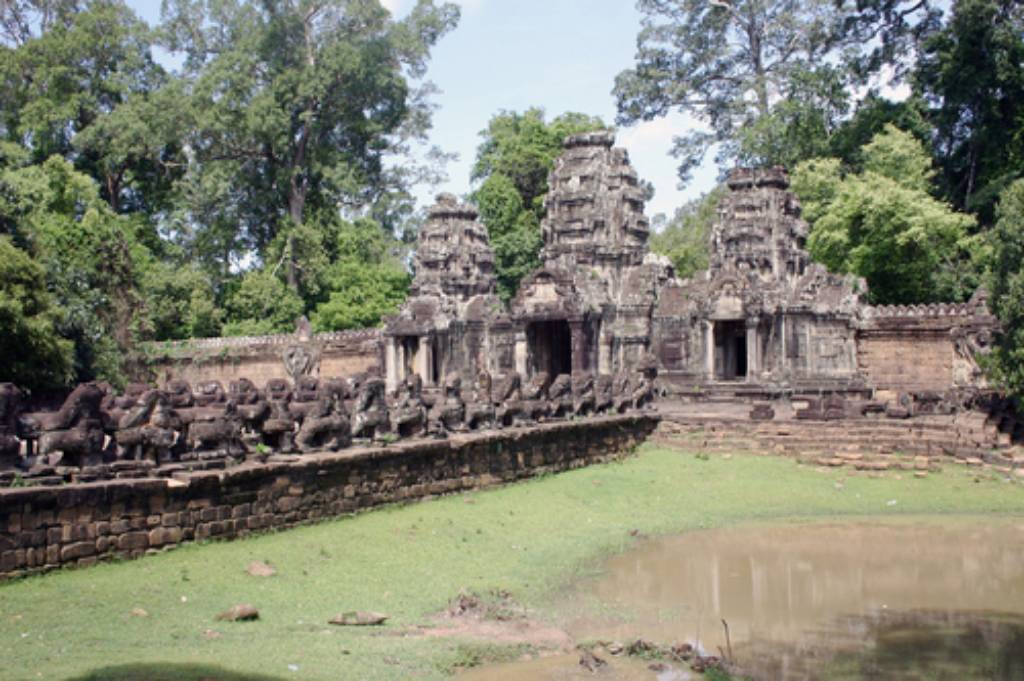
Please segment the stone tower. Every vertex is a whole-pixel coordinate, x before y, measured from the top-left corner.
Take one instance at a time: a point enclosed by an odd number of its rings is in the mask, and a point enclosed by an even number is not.
[[[736,168],[730,174],[727,183],[730,191],[721,201],[718,208],[718,219],[712,230],[710,249],[711,257],[710,268],[712,272],[731,270],[756,273],[761,279],[792,283],[804,274],[810,260],[804,248],[808,230],[807,225],[800,217],[800,204],[795,195],[789,191],[789,180],[784,168],[775,167],[760,169]]]
[[[744,390],[761,390],[767,385],[786,385],[812,391],[828,386],[853,390],[862,385],[856,357],[856,318],[865,284],[854,277],[829,273],[821,264],[812,263],[804,245],[809,228],[801,218],[799,201],[790,190],[786,171],[777,167],[761,169],[738,168],[729,173],[729,193],[721,200],[710,237],[710,265],[707,271],[661,290],[654,316],[654,343],[664,368],[663,380],[676,380],[680,385],[720,387],[738,382],[747,384]]]
[[[564,152],[556,161],[549,179],[549,191],[545,200],[545,217],[541,225],[544,247],[540,256],[545,266],[570,271],[585,267],[595,270],[611,284],[610,296],[615,297],[620,291],[623,269],[641,264],[647,252],[649,222],[644,213],[644,193],[625,149],[614,147],[614,132],[597,131],[569,136],[564,143]]]
[[[496,286],[494,253],[490,247],[486,228],[477,221],[479,211],[472,205],[460,203],[452,194],[442,194],[437,197],[437,203],[428,210],[428,219],[420,231],[413,266],[415,275],[409,291],[412,296],[431,295],[453,298],[460,302],[466,302],[474,296],[494,294]]]
[[[549,178],[549,192],[545,200],[546,215],[541,225],[544,246],[541,253],[542,267],[524,279],[510,309],[515,333],[515,369],[525,375],[575,373],[610,374],[635,365],[649,348],[651,311],[657,296],[658,285],[671,275],[667,261],[648,254],[649,221],[644,214],[644,191],[624,149],[614,147],[614,134],[607,130],[569,136]]]
[[[496,294],[495,260],[485,227],[477,221],[478,212],[475,207],[460,202],[451,194],[442,194],[428,211],[428,219],[421,229],[413,264],[415,272],[409,297],[397,315],[386,320],[384,335],[387,386],[391,391],[411,373],[418,374],[427,387],[439,385],[447,373],[455,371],[471,382],[479,368],[486,365],[485,345],[488,321],[502,309]]]

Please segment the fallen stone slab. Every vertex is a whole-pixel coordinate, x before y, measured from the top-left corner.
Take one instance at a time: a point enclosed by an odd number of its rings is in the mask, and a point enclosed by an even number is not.
[[[380,613],[360,611],[351,611],[335,616],[328,621],[329,624],[340,626],[374,626],[383,624],[390,616]]]

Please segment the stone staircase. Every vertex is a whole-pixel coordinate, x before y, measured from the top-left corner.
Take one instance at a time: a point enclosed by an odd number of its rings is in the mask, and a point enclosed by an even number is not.
[[[758,422],[741,415],[683,413],[663,412],[661,424],[652,437],[653,442],[701,451],[728,453],[732,452],[791,456],[807,463],[833,467],[849,467],[861,470],[885,470],[892,468],[911,470],[933,470],[945,462],[957,462],[972,466],[989,467],[1008,473],[1018,470],[1024,476],[1024,449],[984,413],[970,412],[947,416],[921,416],[909,419],[872,418],[813,421],[788,418]]]

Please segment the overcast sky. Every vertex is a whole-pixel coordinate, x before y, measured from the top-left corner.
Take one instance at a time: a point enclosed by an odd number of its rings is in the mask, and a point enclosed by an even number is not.
[[[607,123],[614,123],[615,106],[611,91],[616,74],[632,65],[640,17],[632,0],[458,0],[463,14],[458,27],[439,42],[433,52],[427,77],[442,90],[434,99],[437,105],[430,142],[461,157],[448,167],[449,183],[436,190],[423,187],[418,195],[421,204],[429,203],[432,194],[441,190],[463,195],[470,190],[470,168],[480,139],[478,133],[485,128],[490,118],[501,110],[523,111],[532,106],[542,106],[550,118],[571,110],[599,116]],[[673,136],[685,132],[688,124],[681,116],[675,115],[657,121],[618,130],[618,145],[626,148],[640,176],[653,184],[657,192],[647,209],[647,214],[670,213],[682,203],[712,188],[717,171],[709,161],[695,176],[694,181],[684,191],[677,188],[674,159],[667,155]],[[127,0],[149,23],[159,22],[160,0]],[[400,17],[413,5],[415,0],[383,0],[383,4]]]

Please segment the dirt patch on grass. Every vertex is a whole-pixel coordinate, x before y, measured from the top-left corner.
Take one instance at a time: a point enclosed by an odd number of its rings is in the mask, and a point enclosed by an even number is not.
[[[574,649],[575,643],[566,631],[529,617],[525,609],[516,603],[509,593],[503,592],[494,592],[485,597],[474,594],[463,593],[451,601],[447,609],[431,618],[431,624],[417,629],[416,634],[430,638],[443,638],[464,639],[485,643],[506,646],[527,646],[539,651],[564,652]]]

